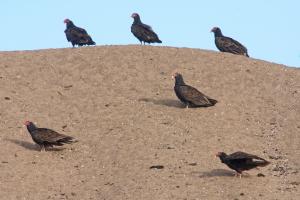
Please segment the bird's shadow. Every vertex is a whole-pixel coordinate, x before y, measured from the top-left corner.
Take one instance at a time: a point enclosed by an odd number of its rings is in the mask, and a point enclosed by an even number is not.
[[[8,141],[18,145],[26,149],[34,151],[41,151],[41,150],[40,146],[33,143],[27,142],[28,141],[23,141],[15,139],[5,139]],[[47,151],[61,151],[65,149],[63,148],[57,148],[53,147],[51,148],[47,148],[46,152]]]
[[[179,100],[169,99],[158,99],[158,100],[150,98],[140,98],[139,101],[148,102],[150,102],[156,105],[161,105],[170,107],[181,108],[185,108],[185,104],[184,106]]]
[[[201,178],[218,177],[234,177],[235,175],[236,174],[232,171],[224,169],[213,169],[213,170],[202,172],[192,172],[192,174],[199,174],[200,179]]]

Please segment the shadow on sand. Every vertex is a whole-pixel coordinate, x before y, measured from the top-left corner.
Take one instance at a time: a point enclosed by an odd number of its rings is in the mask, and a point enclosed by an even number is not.
[[[161,105],[170,107],[181,108],[185,108],[185,107],[179,100],[169,99],[159,99],[159,100],[148,98],[143,98],[139,99],[139,101],[148,102],[150,102],[156,105]]]
[[[231,171],[232,170],[218,169],[212,169],[214,170],[203,172],[191,172],[194,174],[199,174],[200,179],[201,178],[214,177],[233,177],[235,176],[235,172]]]
[[[26,149],[34,151],[39,151],[41,150],[40,146],[33,143],[27,142],[28,141],[23,141],[15,139],[5,139],[8,141],[15,144],[20,146]],[[55,148],[47,148],[46,151],[61,151],[65,149],[63,148],[57,148],[53,147]]]

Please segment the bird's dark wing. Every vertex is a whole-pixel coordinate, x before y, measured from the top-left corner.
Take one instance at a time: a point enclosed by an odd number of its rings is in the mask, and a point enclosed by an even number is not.
[[[139,25],[150,31],[154,32],[151,26],[148,25],[143,23],[140,23]]]
[[[231,52],[229,53],[244,55],[248,56],[247,49],[247,48],[242,45],[242,44],[235,40],[229,37],[217,37],[216,40],[216,45],[220,51],[225,52]]]
[[[211,102],[210,102],[208,97],[199,91],[195,88],[191,86],[187,85],[181,85],[183,86],[179,86],[178,91],[179,95],[183,97],[186,101],[190,102],[198,106],[211,105]]]
[[[61,142],[66,143],[70,143],[74,138],[63,134],[57,133],[57,132],[50,129],[44,128],[37,128],[37,129],[33,131],[33,132],[35,139],[42,142],[53,143]]]
[[[77,27],[73,27],[65,30],[66,36],[68,41],[73,42],[80,45],[81,44],[86,44],[93,43],[92,39],[87,33],[85,29]]]
[[[230,160],[241,159],[251,159],[262,160],[266,160],[264,159],[252,154],[248,154],[248,153],[238,151],[238,152],[233,153],[227,156],[227,158],[232,159]]]
[[[156,33],[154,32],[150,26],[143,24],[134,24],[136,25],[132,25],[131,30],[134,35],[139,39],[146,42],[161,42],[158,37]]]
[[[236,152],[234,153],[229,155],[226,159],[227,159],[227,163],[232,167],[236,169],[240,169],[247,170],[260,166],[261,167],[265,166],[269,164],[269,162],[262,158],[258,157],[258,156],[242,152]]]

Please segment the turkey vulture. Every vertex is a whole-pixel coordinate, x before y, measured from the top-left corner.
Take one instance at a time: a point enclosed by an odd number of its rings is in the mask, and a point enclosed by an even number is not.
[[[175,73],[173,76],[174,79],[175,77],[175,84],[174,88],[176,96],[180,99],[179,100],[185,104],[187,108],[190,107],[207,107],[215,105],[217,102],[217,100],[215,100],[205,95],[192,86],[186,85],[181,74],[179,73]]]
[[[215,44],[218,49],[222,52],[227,52],[229,53],[243,55],[249,57],[248,53],[247,52],[247,48],[237,41],[229,37],[223,36],[223,35],[220,28],[219,27],[215,27],[210,31],[214,33],[215,39]]]
[[[230,168],[236,171],[236,175],[240,174],[240,179],[243,171],[252,169],[258,167],[263,167],[271,163],[267,161],[266,160],[255,155],[253,155],[246,153],[238,151],[229,155],[223,152],[219,152],[215,155],[220,158],[221,162],[225,164]]]
[[[71,20],[67,19],[65,19],[64,22],[66,25],[66,30],[64,31],[66,35],[67,40],[72,43],[73,47],[76,45],[80,46],[87,45],[94,45],[96,44],[92,39],[87,33],[85,29],[75,26],[73,22]]]
[[[156,33],[154,32],[150,26],[142,23],[139,14],[135,13],[134,13],[130,16],[134,19],[134,21],[131,27],[131,31],[133,34],[141,43],[141,45],[143,41],[144,45],[146,43],[150,44],[151,43],[162,43],[162,42],[158,37]]]
[[[31,136],[34,142],[38,144],[41,148],[41,151],[47,149],[47,147],[60,146],[64,145],[65,143],[69,144],[73,142],[75,142],[73,137],[68,136],[66,135],[60,134],[50,129],[44,128],[39,128],[35,126],[33,122],[27,121],[23,124],[26,125],[27,129]]]

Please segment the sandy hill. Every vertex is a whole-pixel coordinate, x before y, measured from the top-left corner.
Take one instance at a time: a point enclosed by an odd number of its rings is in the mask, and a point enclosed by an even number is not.
[[[223,53],[194,49],[144,46],[105,46],[97,47],[40,50],[36,51],[8,52],[0,52],[0,155],[0,199],[65,199],[140,200],[253,199],[299,199],[300,169],[300,70],[254,59]],[[42,127],[47,127],[62,133],[76,137],[80,142],[64,146],[63,150],[40,152],[23,126],[24,120],[32,120]],[[233,172],[214,157],[218,151],[233,152],[238,150],[254,153],[272,162],[263,169],[249,171],[249,175],[241,179],[233,177]],[[209,108],[185,109],[177,99],[173,91],[174,81],[170,78],[174,70],[181,72],[186,82],[219,101],[217,105]],[[163,165],[164,169],[148,169],[154,165]],[[260,172],[265,177],[257,176]]]

